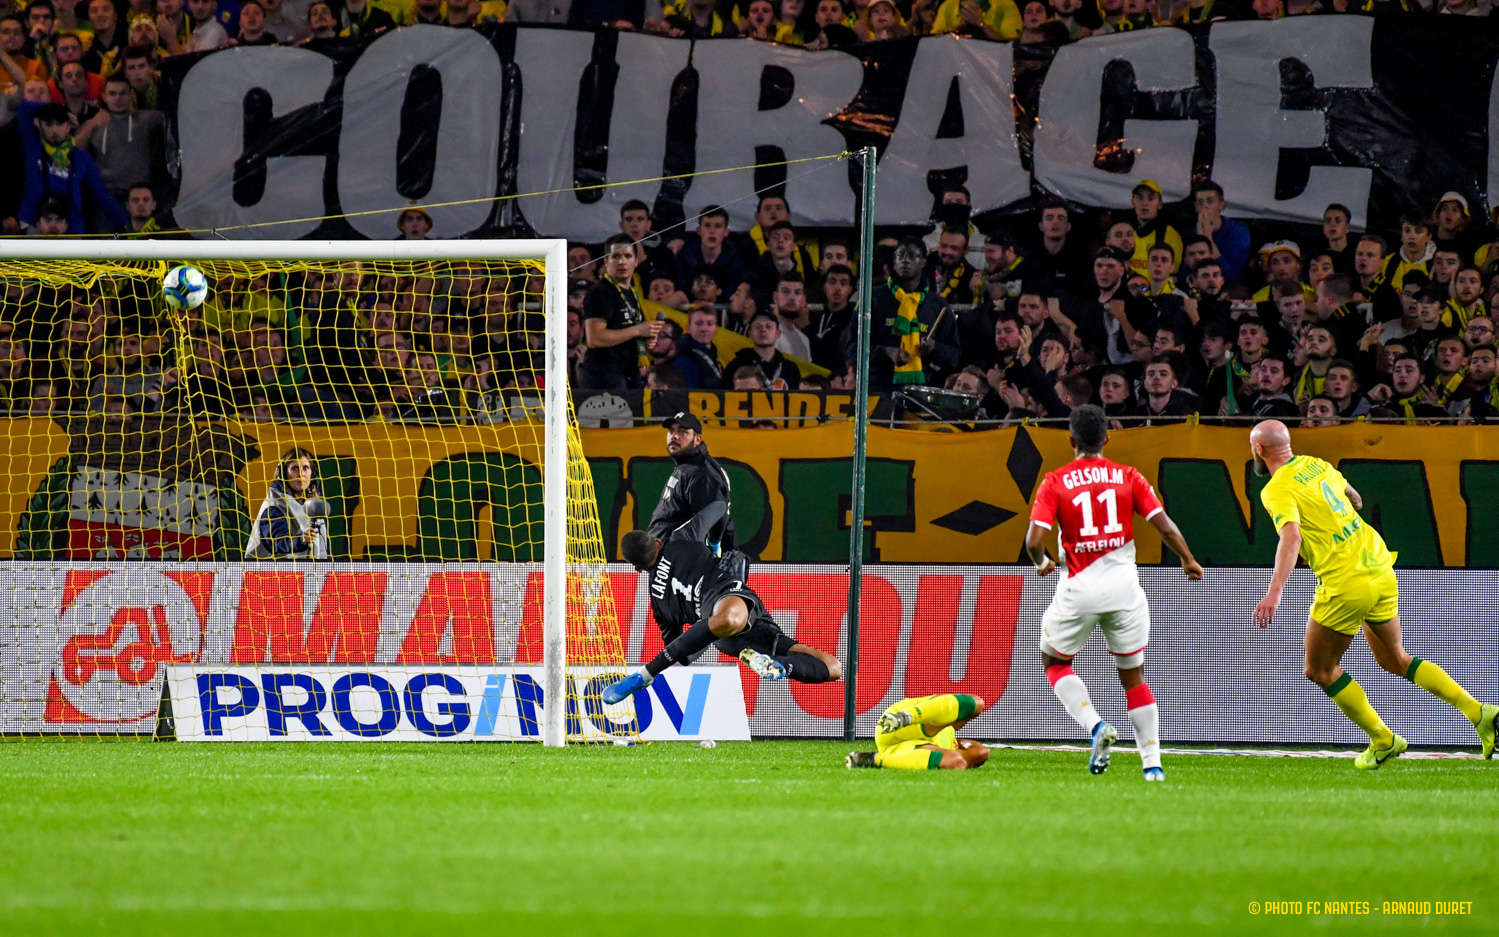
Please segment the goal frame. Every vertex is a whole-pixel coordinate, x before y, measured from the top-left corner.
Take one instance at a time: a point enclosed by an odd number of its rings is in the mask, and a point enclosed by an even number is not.
[[[544,695],[542,741],[546,747],[566,746],[566,626],[568,390],[566,360],[566,316],[566,270],[567,242],[562,239],[513,239],[353,241],[331,240],[180,240],[58,238],[7,238],[0,242],[0,257],[12,260],[66,260],[104,262],[272,261],[391,261],[436,260],[459,261],[529,260],[544,262],[544,424],[543,689]]]

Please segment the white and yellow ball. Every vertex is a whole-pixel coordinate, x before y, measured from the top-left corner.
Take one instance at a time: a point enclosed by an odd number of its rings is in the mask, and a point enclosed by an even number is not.
[[[165,301],[173,308],[183,310],[197,308],[206,300],[209,291],[206,277],[198,268],[188,265],[179,265],[168,271],[162,281],[162,290]]]

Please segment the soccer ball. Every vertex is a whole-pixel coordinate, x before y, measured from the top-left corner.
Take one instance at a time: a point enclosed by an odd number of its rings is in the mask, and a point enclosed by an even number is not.
[[[171,307],[181,310],[197,308],[207,299],[208,287],[204,274],[198,268],[188,265],[180,265],[169,270],[162,280],[163,297]]]

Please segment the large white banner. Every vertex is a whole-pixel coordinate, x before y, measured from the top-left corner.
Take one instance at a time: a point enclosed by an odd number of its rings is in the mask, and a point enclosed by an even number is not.
[[[540,661],[540,569],[506,564],[361,564],[21,563],[0,564],[0,732],[147,733],[153,731],[167,667],[192,676],[239,673],[263,703],[266,674],[301,674],[320,683],[331,701],[337,681],[352,674],[379,674],[401,700],[401,731],[421,735],[403,695],[421,675],[457,673],[472,712],[482,712],[490,678],[507,674],[500,710],[522,725],[522,678]],[[857,701],[859,732],[867,737],[883,708],[906,696],[959,692],[981,695],[993,705],[967,729],[978,738],[1071,739],[1079,733],[1050,693],[1037,650],[1041,618],[1055,585],[1020,568],[996,566],[875,566],[865,567]],[[1269,579],[1269,569],[1210,568],[1202,582],[1187,582],[1174,567],[1147,567],[1140,571],[1154,620],[1145,671],[1161,710],[1163,737],[1169,741],[1358,744],[1361,735],[1302,673],[1302,639],[1314,581],[1305,569],[1293,575],[1274,628],[1259,631],[1249,618]],[[1492,601],[1493,571],[1400,570],[1402,627],[1408,652],[1438,662],[1481,700],[1499,700],[1499,612]],[[842,567],[762,563],[748,580],[784,630],[799,641],[845,657],[848,574]],[[842,730],[844,684],[769,683],[712,650],[700,663],[734,665],[713,672],[737,676],[753,736],[838,737]],[[1343,660],[1389,723],[1415,744],[1476,745],[1476,735],[1461,715],[1400,677],[1382,673],[1359,638]],[[663,641],[650,616],[647,577],[614,564],[607,575],[618,610],[626,668],[650,660]],[[1127,725],[1124,698],[1100,637],[1074,663],[1103,715]],[[676,708],[653,690],[651,727],[691,737],[674,723],[692,707],[694,675],[674,670],[667,684]],[[420,688],[421,709],[434,725],[442,690]],[[585,700],[590,673],[578,673],[573,683]],[[234,706],[233,691],[214,689],[220,706]],[[340,724],[330,708],[318,707],[330,731]]]
[[[1160,28],[1086,39],[1057,49],[936,36],[815,52],[769,43],[507,26],[462,30],[418,24],[361,40],[320,40],[303,47],[240,47],[166,62],[163,99],[181,145],[181,190],[175,216],[186,227],[228,237],[395,237],[395,212],[412,202],[430,206],[437,237],[473,236],[522,221],[541,234],[594,242],[618,231],[620,207],[633,198],[654,205],[658,228],[713,204],[727,206],[734,230],[752,226],[757,191],[782,186],[798,225],[846,226],[856,219],[858,173],[842,162],[767,165],[877,146],[880,154],[879,224],[924,225],[943,185],[966,183],[975,212],[1004,209],[1043,189],[1083,205],[1124,208],[1137,181],[1153,178],[1171,201],[1188,195],[1193,180],[1211,176],[1226,188],[1230,216],[1316,223],[1330,202],[1349,206],[1354,227],[1391,228],[1407,207],[1428,211],[1439,195],[1455,189],[1481,218],[1490,203],[1492,97],[1499,32],[1485,21],[1464,22],[1461,31],[1399,18],[1332,15],[1270,22],[1222,22],[1194,29]]]
[[[542,667],[381,667],[375,668],[170,666],[166,674],[175,737],[181,741],[537,741],[549,706],[542,687]],[[622,675],[622,667],[570,671],[566,712],[568,736],[600,739],[638,737],[648,741],[749,740],[750,734],[740,682],[731,665],[673,667],[629,699],[610,707],[601,702],[600,691]]]

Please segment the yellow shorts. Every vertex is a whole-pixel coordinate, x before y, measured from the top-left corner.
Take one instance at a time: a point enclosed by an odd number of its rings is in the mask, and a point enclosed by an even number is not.
[[[1319,583],[1310,612],[1310,619],[1330,629],[1346,635],[1358,635],[1362,623],[1383,624],[1398,616],[1398,582],[1392,569],[1384,569],[1341,586],[1342,591],[1332,595]]]
[[[875,738],[877,750],[881,752],[896,753],[914,750],[924,745],[931,745],[947,750],[955,751],[957,747],[956,733],[949,725],[930,737],[920,736],[913,738],[908,737],[912,728],[920,730],[920,726],[914,726],[900,732],[887,735],[877,732]]]

